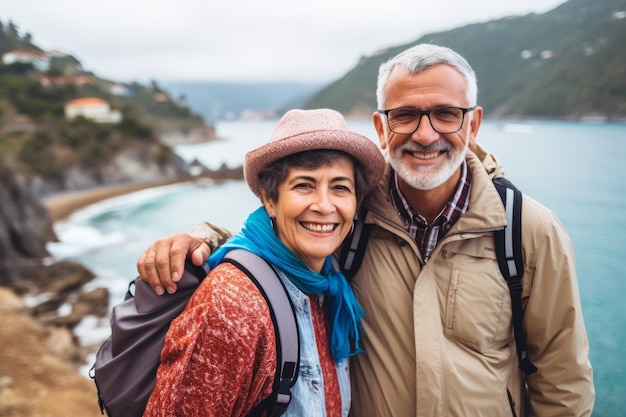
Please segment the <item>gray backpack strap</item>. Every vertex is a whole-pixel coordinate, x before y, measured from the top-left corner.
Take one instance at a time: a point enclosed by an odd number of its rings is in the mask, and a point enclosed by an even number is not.
[[[505,210],[508,225],[503,229],[494,232],[494,236],[497,258],[501,272],[509,287],[512,306],[512,321],[519,364],[519,368],[526,374],[529,375],[537,371],[536,367],[530,360],[527,350],[526,338],[522,326],[523,311],[521,302],[522,286],[521,282],[524,272],[524,264],[522,254],[522,227],[521,222],[522,200],[522,193],[511,182],[504,178],[495,178],[493,182],[502,200]]]
[[[294,307],[283,284],[270,264],[254,253],[241,249],[233,249],[226,254],[223,261],[230,262],[246,273],[259,289],[267,301],[274,324],[277,344],[277,368],[273,394],[266,400],[259,405],[263,406],[256,409],[260,412],[267,407],[271,408],[270,416],[278,416],[285,411],[291,399],[290,389],[296,382],[299,364],[299,337]],[[254,410],[251,415],[256,415]]]

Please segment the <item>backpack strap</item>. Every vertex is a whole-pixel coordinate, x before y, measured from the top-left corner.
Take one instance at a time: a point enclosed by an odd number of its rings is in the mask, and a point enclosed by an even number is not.
[[[299,361],[299,337],[294,308],[284,286],[271,265],[267,263],[264,259],[253,253],[242,249],[233,249],[225,255],[224,260],[233,264],[243,271],[253,281],[267,301],[275,330],[277,345],[277,366],[273,393],[252,410],[250,416],[261,415],[264,410],[270,408],[270,416],[279,416],[284,413],[290,402],[291,398],[290,388],[295,384],[298,375]]]
[[[521,302],[522,285],[521,281],[524,271],[524,265],[522,256],[521,227],[522,193],[508,180],[504,178],[495,178],[493,182],[504,204],[507,222],[507,227],[494,232],[495,248],[498,262],[501,272],[507,282],[510,292],[512,307],[512,319],[517,352],[520,369],[527,375],[534,373],[537,369],[528,356],[526,341],[522,325],[523,312]]]
[[[369,238],[370,226],[364,223],[368,210],[363,204],[355,216],[353,231],[347,236],[342,245],[339,262],[341,270],[348,280],[357,273],[361,265],[365,252],[367,244]]]

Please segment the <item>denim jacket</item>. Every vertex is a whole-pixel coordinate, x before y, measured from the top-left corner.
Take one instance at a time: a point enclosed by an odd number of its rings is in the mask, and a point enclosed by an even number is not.
[[[297,288],[286,276],[283,271],[278,270],[278,275],[285,286],[295,309],[300,341],[300,360],[298,377],[295,384],[291,389],[292,396],[291,401],[283,417],[325,417],[326,415],[323,377],[316,343],[311,343],[315,338],[309,297]],[[345,359],[335,365],[341,393],[342,405],[342,416],[347,417],[350,407],[350,388],[349,361]]]

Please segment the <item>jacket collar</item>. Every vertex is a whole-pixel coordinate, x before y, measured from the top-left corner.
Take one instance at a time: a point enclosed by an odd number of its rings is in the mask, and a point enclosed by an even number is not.
[[[467,164],[472,174],[472,188],[470,192],[470,197],[468,210],[459,220],[456,225],[459,230],[473,230],[496,229],[503,228],[506,224],[506,215],[502,201],[493,183],[493,178],[502,176],[503,171],[499,164],[496,163],[495,158],[488,158],[487,163],[493,163],[492,170],[489,174],[486,169],[490,168],[484,164],[471,150],[466,157]],[[452,230],[457,229],[456,226]]]

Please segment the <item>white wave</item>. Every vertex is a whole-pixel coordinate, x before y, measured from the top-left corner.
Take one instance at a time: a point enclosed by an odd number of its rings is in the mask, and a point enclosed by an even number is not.
[[[48,251],[52,254],[52,256],[58,259],[74,257],[87,253],[95,249],[113,245],[124,241],[125,235],[122,230],[117,230],[110,232],[104,232],[91,226],[71,223],[55,224],[55,230],[60,242],[49,242],[47,246]]]
[[[102,343],[110,334],[110,326],[108,317],[98,317],[91,315],[84,317],[82,321],[74,328],[75,335],[79,338],[81,345],[86,346]]]

